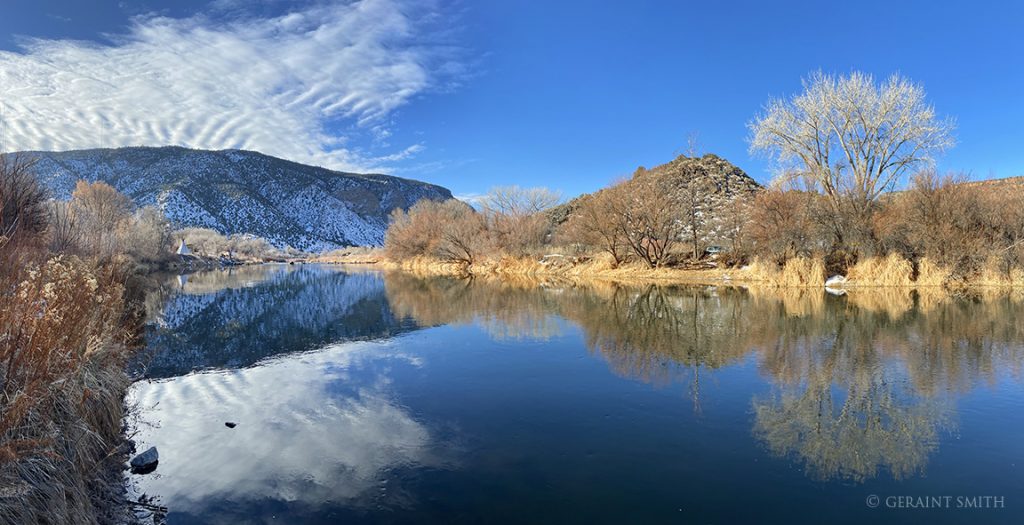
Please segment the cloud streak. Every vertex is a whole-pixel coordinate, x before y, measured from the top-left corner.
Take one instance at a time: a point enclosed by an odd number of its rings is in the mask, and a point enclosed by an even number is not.
[[[394,112],[420,94],[447,88],[462,74],[456,51],[438,26],[438,8],[399,0],[363,0],[345,4],[313,4],[277,17],[216,21],[204,15],[181,19],[162,17],[137,18],[126,35],[112,36],[110,44],[65,40],[27,40],[20,52],[0,52],[0,98],[6,123],[4,135],[7,150],[58,150],[139,145],[174,145],[212,149],[251,149],[292,160],[346,170],[383,170],[421,150],[420,143],[392,149],[386,142]],[[371,146],[356,145],[366,137]]]

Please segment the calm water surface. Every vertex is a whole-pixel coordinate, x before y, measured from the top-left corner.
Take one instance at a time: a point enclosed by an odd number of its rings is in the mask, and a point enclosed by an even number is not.
[[[175,279],[151,298],[144,380],[132,387],[139,447],[158,446],[161,460],[156,473],[132,477],[138,492],[158,496],[173,523],[1024,523],[1024,322],[1024,302],[1006,294],[961,299],[906,291],[830,296],[821,291],[777,292],[720,288],[503,283],[417,277],[325,267],[277,265],[213,272]]]

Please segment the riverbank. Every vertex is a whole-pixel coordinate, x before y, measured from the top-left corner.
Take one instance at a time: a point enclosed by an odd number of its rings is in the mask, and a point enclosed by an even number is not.
[[[127,262],[115,259],[99,263],[70,256],[27,257],[15,271],[2,272],[3,288],[8,294],[0,311],[0,358],[5,364],[0,376],[2,386],[0,435],[0,523],[125,523],[131,521],[134,513],[125,500],[123,470],[132,446],[123,433],[124,397],[131,382],[126,372],[126,363],[141,334],[143,282]]]
[[[520,257],[485,258],[470,264],[450,262],[428,257],[417,257],[401,260],[390,259],[381,249],[353,248],[311,258],[310,263],[375,265],[383,268],[404,270],[421,275],[533,277],[610,281],[627,283],[652,282],[671,284],[698,284],[717,285],[728,284],[774,288],[829,288],[838,290],[860,288],[939,288],[954,291],[970,288],[1024,288],[1024,271],[1016,268],[1003,268],[994,260],[969,275],[959,275],[954,271],[923,258],[914,263],[898,255],[867,258],[849,267],[845,273],[829,274],[823,259],[798,257],[778,265],[759,260],[738,267],[716,267],[714,261],[707,262],[703,268],[651,268],[638,262],[615,266],[608,257],[574,257],[557,254],[536,258]]]

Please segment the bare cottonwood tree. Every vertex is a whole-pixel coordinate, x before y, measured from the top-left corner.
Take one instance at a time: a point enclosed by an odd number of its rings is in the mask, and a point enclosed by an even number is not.
[[[693,261],[699,260],[705,247],[705,228],[707,224],[710,210],[706,202],[707,194],[713,190],[709,185],[696,178],[692,178],[686,184],[677,191],[677,196],[681,220],[686,239],[690,244]]]
[[[611,187],[603,189],[593,194],[582,197],[577,208],[562,228],[562,235],[567,241],[596,248],[609,254],[613,260],[613,265],[617,267],[628,259],[630,252],[619,215],[627,208],[627,204],[623,204],[629,191],[621,188],[622,182]]]
[[[527,188],[516,186],[494,187],[484,198],[481,207],[490,230],[494,235],[499,246],[512,253],[522,255],[543,243],[550,226],[550,222],[544,212],[557,205],[562,200],[559,193],[543,187]]]
[[[931,163],[935,154],[953,145],[951,120],[938,118],[933,107],[926,102],[924,88],[898,75],[894,75],[878,85],[870,74],[855,72],[847,76],[836,76],[818,72],[803,81],[804,92],[789,99],[772,99],[749,125],[751,150],[769,153],[789,173],[816,180],[832,208],[837,240],[841,245],[848,231],[868,220],[873,205],[881,193],[889,190],[906,175]],[[853,224],[843,219],[851,216]]]
[[[652,268],[664,266],[669,260],[675,246],[684,230],[684,222],[680,220],[677,213],[675,200],[665,178],[640,168],[628,184],[619,186],[620,190],[628,192],[628,197],[615,201],[624,207],[616,213],[626,243],[639,258]]]
[[[172,238],[171,225],[162,211],[154,206],[145,206],[137,211],[132,218],[126,241],[128,252],[138,260],[147,261],[158,261],[171,253]]]
[[[90,183],[80,179],[72,195],[71,204],[74,213],[81,227],[82,237],[87,249],[98,255],[113,255],[119,248],[118,244],[130,219],[134,205],[130,199],[111,186],[101,181]]]

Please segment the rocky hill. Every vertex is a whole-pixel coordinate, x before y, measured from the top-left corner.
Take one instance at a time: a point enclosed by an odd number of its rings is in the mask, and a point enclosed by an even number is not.
[[[650,169],[639,168],[630,179],[622,183],[628,185],[642,177],[659,177],[668,179],[667,186],[674,189],[674,198],[682,216],[684,208],[694,205],[704,220],[704,235],[706,243],[717,243],[728,237],[728,230],[736,212],[737,206],[760,190],[761,186],[741,169],[714,154],[707,154],[700,157],[680,156],[669,162]],[[589,194],[585,194],[551,211],[552,221],[557,224],[565,221]],[[696,204],[691,197],[696,197]]]
[[[59,152],[29,152],[38,158],[37,173],[55,198],[68,199],[78,179],[106,182],[132,198],[139,205],[157,205],[179,227],[205,227],[227,234],[244,233],[264,237],[280,248],[288,246],[309,251],[322,251],[345,246],[381,244],[390,212],[396,208],[407,208],[420,199],[444,200],[452,198],[450,191],[442,187],[392,176],[345,173],[288,161],[250,151],[234,150],[210,151],[171,147],[133,147]]]

